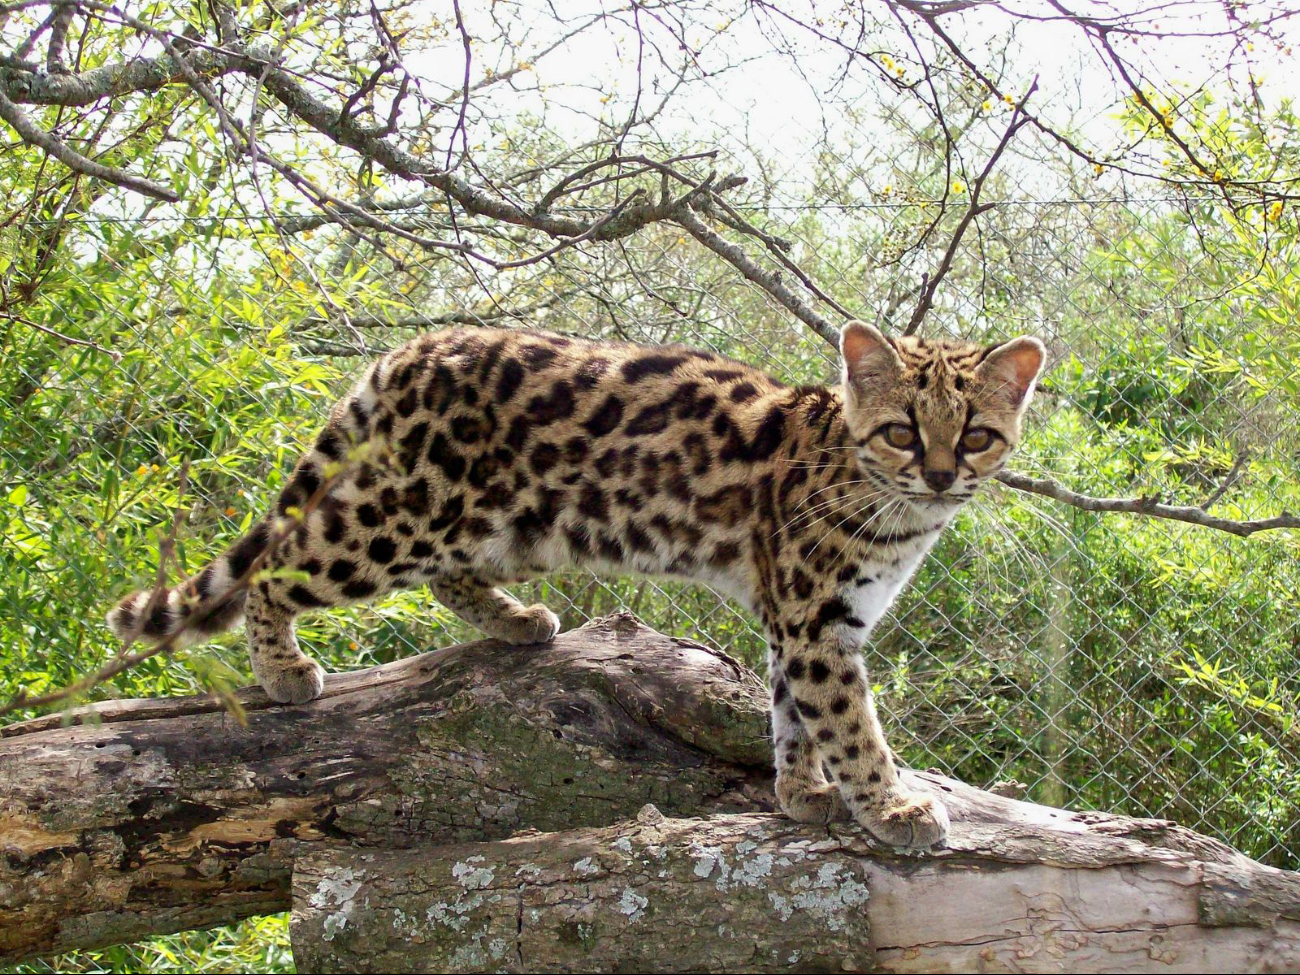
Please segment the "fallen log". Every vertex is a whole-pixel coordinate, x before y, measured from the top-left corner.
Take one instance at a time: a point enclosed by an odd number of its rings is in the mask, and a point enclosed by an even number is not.
[[[956,824],[950,849],[910,856],[881,850],[853,826],[800,827],[772,814],[765,690],[755,675],[723,654],[657,633],[621,615],[562,635],[546,647],[514,648],[484,640],[329,679],[322,699],[300,707],[273,706],[257,689],[241,692],[246,728],[211,697],[116,702],[35,720],[0,729],[0,961],[113,943],[293,908],[300,970],[402,970],[400,953],[366,969],[379,951],[348,940],[390,898],[427,896],[437,883],[456,885],[489,861],[512,910],[490,916],[528,970],[686,970],[764,970],[766,956],[709,942],[709,957],[639,945],[634,936],[562,916],[568,898],[602,916],[601,878],[640,922],[659,911],[685,929],[726,913],[752,942],[776,950],[787,934],[804,940],[794,968],[894,966],[895,970],[957,970],[977,956],[994,971],[1011,957],[1027,971],[1065,962],[1078,969],[1181,970],[1178,965],[1296,970],[1297,875],[1266,868],[1205,837],[1163,822],[1056,810],[1003,798],[933,774],[904,772],[912,786],[940,790]],[[657,845],[693,876],[692,844],[715,845],[742,875],[765,844],[788,891],[708,886],[657,891],[651,875],[620,859],[623,842],[648,851],[652,827],[663,834]],[[473,937],[407,956],[413,970],[473,970]],[[854,899],[854,882],[866,886],[866,910],[836,920],[795,912],[822,895]],[[546,861],[551,850],[588,851],[597,875],[534,882],[521,867],[576,870],[582,855]],[[1134,907],[1131,929],[1095,920],[1110,902]],[[627,824],[649,802],[671,819]],[[778,869],[800,843],[816,858]],[[575,937],[589,954],[560,952]],[[520,920],[524,897],[539,914]],[[845,883],[822,879],[825,866]]]
[[[503,837],[527,827],[551,830],[616,823],[651,802],[676,815],[772,808],[764,688],[751,672],[721,653],[652,631],[629,616],[616,616],[562,635],[545,647],[518,648],[487,641],[435,651],[366,670],[329,677],[323,698],[303,707],[273,705],[258,688],[240,692],[248,723],[241,728],[217,699],[202,697],[104,703],[75,713],[70,726],[57,714],[0,729],[0,961],[111,944],[289,909],[293,852],[303,843],[391,848]]]
[[[1300,972],[1300,875],[1265,867],[1213,841],[1161,821],[1063,812],[1002,798],[936,778],[929,784],[944,791],[954,820],[948,847],[929,853],[887,851],[851,826],[803,827],[771,813],[668,820],[651,805],[629,823],[398,853],[331,849],[310,853],[296,864],[291,931],[297,970],[321,973],[634,972],[661,973],[764,972]]]

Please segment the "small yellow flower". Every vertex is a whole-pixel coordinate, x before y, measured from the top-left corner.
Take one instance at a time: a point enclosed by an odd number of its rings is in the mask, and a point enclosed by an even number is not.
[[[1099,163],[1094,164],[1094,172],[1096,176],[1101,176],[1105,168]]]
[[[136,471],[137,476],[143,477],[149,473],[149,469],[147,465],[142,464]]]
[[[889,195],[892,193],[893,189],[891,184],[886,184],[882,191],[884,195]]]
[[[225,510],[225,515],[229,517],[234,517],[237,513],[237,509],[232,506],[228,506]]]
[[[355,642],[349,642],[349,650],[356,651],[358,648],[358,644]]]
[[[882,54],[880,60],[882,65],[888,69],[893,69],[894,65],[892,57],[887,54]]]
[[[1008,105],[1014,105],[1016,100],[1010,95],[1008,94],[1003,96],[1003,101]]]
[[[963,181],[959,180],[954,180],[951,186],[952,192],[957,193],[961,193],[965,191],[965,185]]]
[[[982,109],[985,111],[990,111],[992,107],[992,104],[990,100],[987,99],[982,102]]]

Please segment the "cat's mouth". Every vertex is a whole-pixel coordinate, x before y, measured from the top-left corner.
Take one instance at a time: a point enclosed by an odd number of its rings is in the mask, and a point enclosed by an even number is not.
[[[961,506],[969,500],[969,495],[956,496],[947,494],[925,494],[923,495],[909,495],[907,499],[916,509],[927,514],[932,514],[938,512],[950,512]]]

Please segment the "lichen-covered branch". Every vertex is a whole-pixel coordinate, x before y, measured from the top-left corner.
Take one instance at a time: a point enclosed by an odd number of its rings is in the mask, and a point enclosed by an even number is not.
[[[1300,964],[1300,875],[1268,868],[1162,821],[1058,812],[932,779],[919,783],[943,790],[955,816],[947,849],[902,855],[882,849],[856,828],[800,826],[773,814],[732,814],[700,819],[668,819],[649,806],[632,823],[414,851],[372,853],[336,848],[303,857],[295,866],[292,935],[298,970],[317,972],[655,972],[1108,972],[1295,971]]]

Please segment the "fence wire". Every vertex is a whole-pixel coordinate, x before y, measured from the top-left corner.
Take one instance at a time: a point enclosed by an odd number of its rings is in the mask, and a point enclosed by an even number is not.
[[[72,681],[113,648],[101,618],[115,595],[153,580],[157,537],[179,502],[188,507],[178,559],[191,569],[222,549],[262,512],[352,374],[372,356],[425,329],[460,320],[707,347],[755,364],[791,383],[834,380],[833,350],[674,227],[650,227],[631,245],[580,248],[492,282],[493,300],[459,262],[409,248],[398,260],[329,225],[282,234],[269,219],[238,214],[187,219],[88,219],[75,228],[74,260],[56,269],[31,320],[63,334],[94,335],[99,348],[69,344],[19,321],[6,322],[0,469],[0,626],[9,656],[0,683],[38,689]],[[937,768],[979,785],[1018,781],[1034,801],[1176,819],[1275,865],[1300,867],[1300,761],[1293,718],[1300,681],[1300,575],[1294,539],[1283,532],[1243,539],[1175,522],[1087,512],[995,487],[956,522],[873,637],[867,654],[888,736],[908,765]],[[1014,466],[1089,494],[1161,497],[1248,518],[1296,508],[1300,418],[1293,363],[1272,354],[1266,323],[1280,313],[1267,276],[1224,226],[1212,248],[1189,231],[1179,207],[1161,200],[1015,200],[990,211],[945,287],[924,331],[987,340],[1028,332],[1047,340],[1052,362]],[[903,242],[928,215],[928,201],[889,200],[860,206],[782,203],[749,211],[766,229],[787,239],[812,277],[869,320],[898,303]],[[560,613],[565,627],[624,608],[662,631],[711,643],[762,669],[763,642],[752,618],[706,588],[573,573],[524,586]],[[424,590],[300,621],[302,645],[333,669],[365,666],[474,636]],[[241,637],[229,637],[176,661],[150,661],[115,685],[118,693],[180,693],[247,677]],[[389,216],[428,229],[443,218],[417,212]],[[188,460],[191,492],[178,502],[177,470]]]

